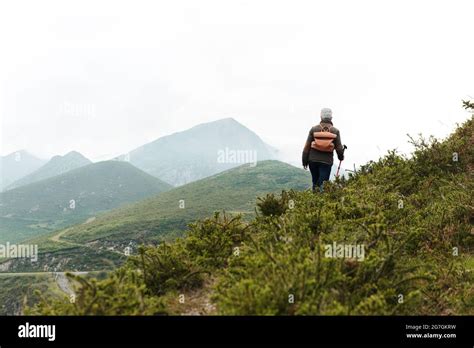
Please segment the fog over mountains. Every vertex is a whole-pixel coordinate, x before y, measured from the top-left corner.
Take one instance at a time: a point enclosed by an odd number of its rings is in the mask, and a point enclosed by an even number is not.
[[[232,118],[226,118],[217,121],[201,124],[192,128],[163,137],[142,146],[128,153],[118,157],[118,159],[128,161],[144,171],[174,186],[178,186],[189,183],[246,163],[253,163],[264,160],[276,159],[277,151],[262,141],[258,135]]]
[[[25,176],[14,182],[6,187],[7,190],[22,186],[58,175],[65,173],[69,171],[83,166],[92,163],[89,159],[86,158],[81,154],[75,151],[72,151],[63,156],[55,156],[49,161],[44,165],[32,173]]]
[[[20,150],[5,156],[0,156],[0,190],[1,190],[15,181],[31,173],[43,165],[47,161],[40,159],[24,150]]]
[[[225,118],[213,122],[205,123],[154,140],[112,159],[129,162],[138,168],[174,186],[180,186],[212,175],[243,164],[278,158],[278,150],[267,144],[254,132],[232,118]],[[2,189],[7,190],[19,187],[58,175],[91,163],[92,162],[77,151],[72,151],[63,156],[55,156],[48,161],[39,159],[25,151],[18,151],[2,158]]]
[[[226,118],[214,122],[206,123],[157,139],[111,160],[93,163],[77,151],[71,151],[62,156],[58,155],[53,157],[48,161],[39,159],[25,151],[19,151],[1,158],[3,191],[0,195],[0,225],[2,229],[0,241],[18,241],[37,236],[70,225],[83,222],[99,213],[158,194],[171,188],[188,184],[246,164],[250,167],[255,167],[259,162],[277,158],[277,150],[264,143],[258,135],[232,118]],[[222,207],[230,197],[222,187],[209,184],[199,197],[194,195],[198,200],[213,194],[221,194]],[[252,185],[250,181],[224,189],[238,190],[247,190]],[[278,185],[270,183],[267,189],[282,187],[289,178],[282,179]],[[250,189],[245,199],[251,201],[255,194],[254,189]],[[278,169],[275,173],[267,173],[278,179],[284,173]],[[272,170],[267,166],[266,172]]]

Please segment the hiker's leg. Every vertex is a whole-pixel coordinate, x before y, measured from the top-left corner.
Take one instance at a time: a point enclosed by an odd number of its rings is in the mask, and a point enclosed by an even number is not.
[[[318,163],[314,162],[309,162],[309,168],[311,173],[312,179],[312,188],[313,192],[315,191],[317,186],[318,186],[319,176],[319,170]]]
[[[324,163],[319,163],[319,176],[318,185],[321,192],[323,192],[323,189],[324,181],[328,181],[330,177],[330,174],[332,166],[328,164]]]

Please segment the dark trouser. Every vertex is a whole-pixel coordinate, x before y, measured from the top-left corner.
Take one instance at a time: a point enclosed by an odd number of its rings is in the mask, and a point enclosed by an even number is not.
[[[328,181],[330,176],[332,165],[324,163],[318,162],[309,162],[309,168],[312,176],[313,190],[314,192],[316,189],[318,186],[321,193],[323,190],[323,185],[324,181]]]

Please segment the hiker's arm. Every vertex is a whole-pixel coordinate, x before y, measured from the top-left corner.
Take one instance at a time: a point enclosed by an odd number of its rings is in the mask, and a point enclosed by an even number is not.
[[[303,150],[302,157],[302,163],[305,168],[308,164],[309,160],[309,154],[311,146],[311,142],[313,141],[312,128],[309,133]]]
[[[343,149],[340,133],[338,130],[337,137],[335,140],[335,147],[337,155],[339,160],[344,160],[344,147]]]

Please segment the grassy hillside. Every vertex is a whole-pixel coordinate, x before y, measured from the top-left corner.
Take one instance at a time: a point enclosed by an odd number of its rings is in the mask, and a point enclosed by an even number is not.
[[[79,153],[74,151],[72,151],[63,156],[55,156],[49,161],[44,165],[33,172],[17,180],[6,188],[8,190],[36,182],[65,173],[69,171],[92,163],[92,162]]]
[[[2,230],[0,237],[0,242],[16,242],[22,240],[75,223],[81,222],[93,217],[99,212],[109,210],[127,203],[133,202],[169,189],[169,185],[124,162],[106,161],[85,166],[58,176],[0,193],[0,222]]]
[[[72,304],[64,300],[45,300],[26,312],[54,315],[63,314],[93,315],[154,314],[166,312],[171,314],[320,315],[357,315],[474,314],[474,298],[472,261],[474,244],[473,222],[474,119],[470,118],[445,141],[421,140],[414,142],[415,150],[410,159],[391,152],[376,162],[370,162],[348,178],[329,183],[323,194],[300,191],[285,192],[279,197],[269,195],[257,202],[260,214],[250,222],[234,217],[218,215],[192,224],[186,236],[173,242],[141,248],[126,264],[103,281],[76,282],[77,302]],[[359,252],[350,256],[344,248],[342,254],[330,251],[333,245],[356,247]],[[205,196],[206,204],[213,204],[214,196]],[[184,295],[184,303],[179,302],[180,294]]]
[[[284,189],[304,189],[308,187],[310,181],[308,173],[292,166],[278,161],[264,161],[253,167],[246,165],[213,176],[169,191],[160,195],[106,214],[86,225],[73,226],[62,236],[63,240],[79,243],[101,240],[135,240],[140,236],[151,241],[156,236],[166,233],[183,231],[188,223],[209,215],[215,211],[224,210],[230,213],[237,212],[250,218],[254,214],[256,197],[267,192],[278,192]]]
[[[156,196],[97,216],[95,220],[73,226],[61,231],[52,232],[30,242],[38,245],[42,254],[36,264],[17,261],[11,265],[10,271],[41,270],[45,265],[58,267],[63,270],[98,270],[111,267],[124,260],[123,255],[125,248],[129,246],[136,251],[138,245],[156,242],[165,239],[171,239],[183,233],[189,223],[213,214],[214,211],[224,210],[230,214],[241,214],[249,221],[255,214],[256,197],[271,192],[278,192],[284,189],[306,189],[310,181],[308,172],[278,161],[264,161],[253,167],[246,165],[162,193]]]

